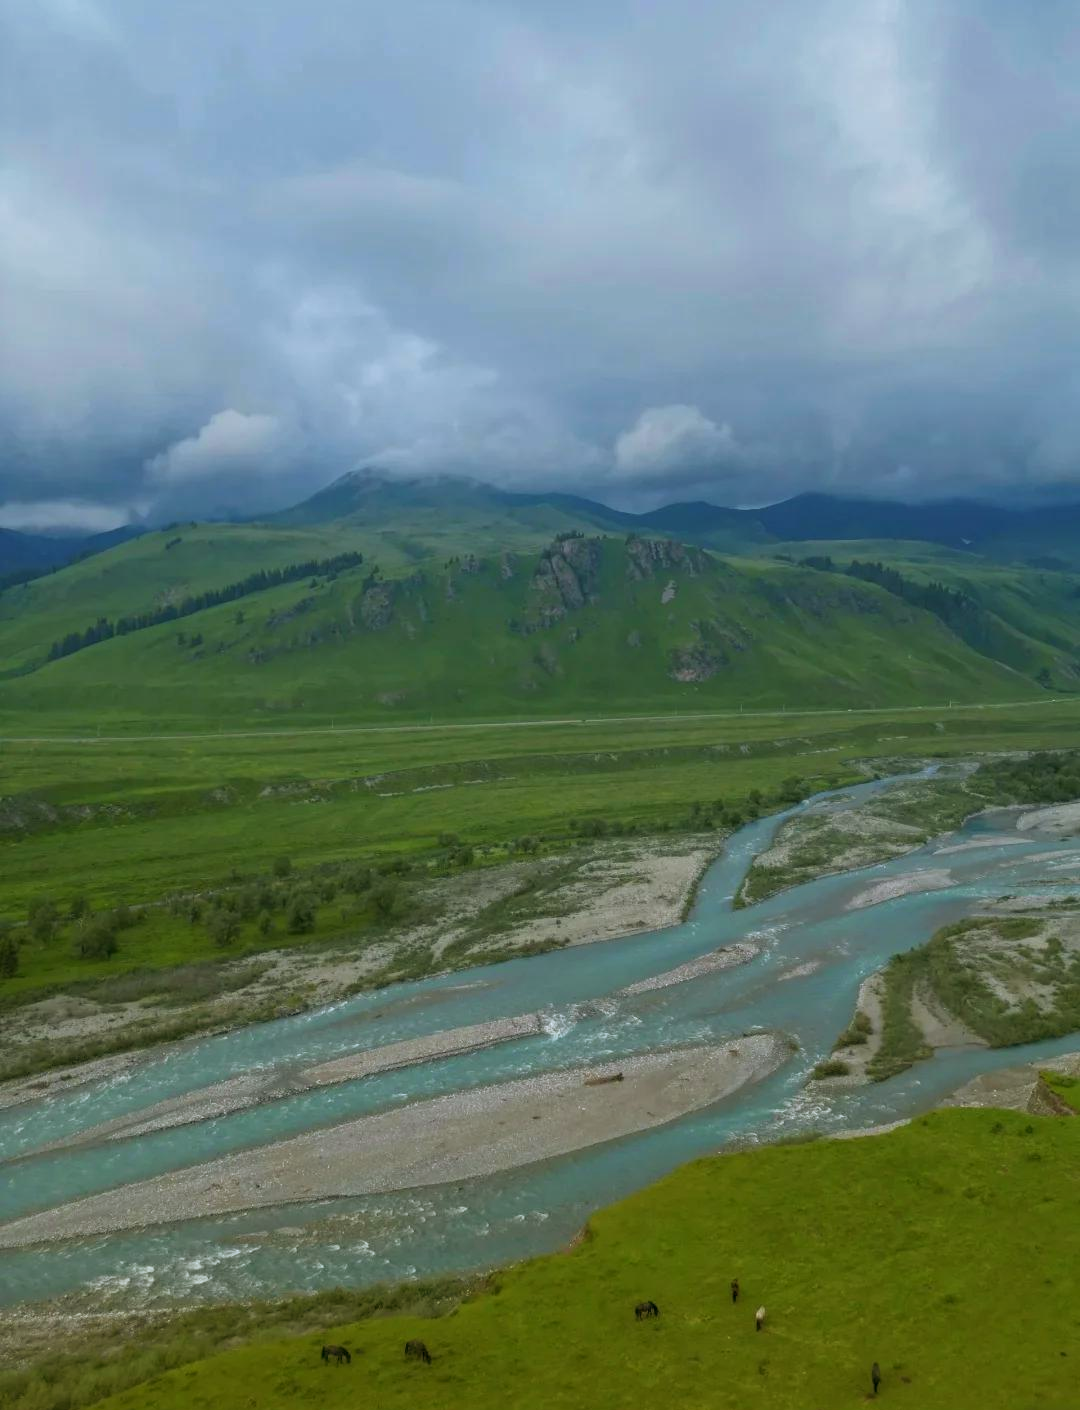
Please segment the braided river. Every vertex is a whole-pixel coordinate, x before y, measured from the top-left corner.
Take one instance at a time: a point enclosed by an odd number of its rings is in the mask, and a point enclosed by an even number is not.
[[[1040,893],[1080,875],[1077,843],[1016,832],[1010,813],[979,814],[959,830],[897,860],[803,884],[745,909],[733,909],[733,896],[753,856],[766,847],[790,811],[741,828],[702,878],[689,918],[679,926],[396,986],[300,1015],[170,1047],[108,1078],[0,1111],[0,1306],[66,1296],[72,1306],[97,1311],[258,1297],[480,1269],[564,1246],[594,1211],[702,1154],[814,1132],[829,1134],[895,1121],[924,1111],[975,1075],[1077,1049],[1074,1036],[1012,1049],[950,1048],[885,1083],[835,1090],[807,1076],[851,1018],[860,984],[894,953],[924,942],[939,927],[1006,893]],[[2,1247],[5,1222],[227,1155],[421,1100],[531,1076],[729,1039],[762,1030],[790,1037],[791,1054],[779,1069],[719,1102],[659,1126],[567,1154],[469,1180],[279,1206],[17,1247]],[[496,1045],[298,1092],[288,1090],[290,1075],[313,1064],[452,1029],[537,1012],[540,1030]],[[41,1148],[220,1082],[254,1072],[271,1088],[260,1104],[172,1128],[51,1150]],[[737,942],[758,950],[751,962],[629,994],[620,991]],[[848,908],[871,885],[902,878],[913,890],[869,906]],[[896,781],[882,780],[838,791],[843,800],[860,800]],[[948,872],[948,888],[920,890],[920,874]]]

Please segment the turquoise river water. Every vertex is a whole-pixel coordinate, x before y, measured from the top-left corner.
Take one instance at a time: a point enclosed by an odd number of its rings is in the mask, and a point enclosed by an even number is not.
[[[747,909],[733,910],[732,896],[752,857],[769,843],[785,814],[743,827],[704,876],[689,920],[673,928],[411,983],[305,1014],[177,1046],[110,1079],[0,1112],[0,1221],[239,1150],[422,1098],[546,1071],[767,1029],[789,1033],[800,1046],[779,1072],[723,1101],[659,1128],[494,1176],[389,1194],[297,1205],[0,1252],[0,1305],[65,1295],[96,1310],[271,1295],[486,1267],[565,1244],[593,1211],[703,1153],[813,1130],[829,1132],[886,1122],[925,1110],[975,1074],[1076,1049],[1076,1036],[1024,1048],[948,1050],[887,1083],[842,1092],[806,1078],[850,1019],[860,982],[897,951],[909,948],[988,898],[1080,877],[1077,845],[1016,833],[1009,815],[981,815],[951,836],[889,863],[804,884]],[[306,1092],[206,1121],[126,1139],[34,1154],[39,1146],[254,1068],[282,1074],[332,1057],[455,1027],[538,1010],[545,1016],[542,1034],[475,1052]],[[744,938],[762,946],[752,963],[632,997],[615,991]],[[943,868],[950,871],[951,889],[908,894],[864,909],[847,909],[853,897],[880,881]],[[844,801],[890,786],[887,780],[840,791]]]

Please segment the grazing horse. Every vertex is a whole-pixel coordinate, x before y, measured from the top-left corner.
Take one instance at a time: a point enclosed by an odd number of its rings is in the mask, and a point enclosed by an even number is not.
[[[655,1318],[659,1316],[659,1309],[656,1303],[650,1300],[639,1302],[635,1307],[635,1316],[636,1320],[641,1320],[651,1318]]]
[[[733,1304],[737,1303],[739,1295],[739,1282],[738,1278],[734,1278],[731,1282],[731,1299]]]
[[[763,1305],[756,1310],[755,1319],[756,1329],[759,1333],[763,1329],[766,1313]]]
[[[871,1375],[874,1396],[876,1397],[882,1380],[881,1370],[878,1363],[875,1361],[872,1366]]]
[[[431,1356],[424,1342],[418,1339],[413,1339],[406,1342],[405,1347],[405,1357],[416,1359],[426,1364],[431,1364]]]
[[[333,1358],[340,1367],[343,1361],[348,1364],[351,1363],[351,1356],[349,1351],[345,1347],[338,1345],[328,1345],[321,1348],[321,1359],[327,1363]]]

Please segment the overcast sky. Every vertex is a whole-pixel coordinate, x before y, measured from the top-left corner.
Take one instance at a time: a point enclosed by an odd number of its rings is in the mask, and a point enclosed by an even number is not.
[[[464,473],[510,486],[572,489],[632,507],[689,496],[749,505],[810,488],[895,496],[1080,494],[1080,23],[1072,0],[441,0],[0,0],[0,525],[104,528],[132,513],[163,516],[280,507],[355,466]]]

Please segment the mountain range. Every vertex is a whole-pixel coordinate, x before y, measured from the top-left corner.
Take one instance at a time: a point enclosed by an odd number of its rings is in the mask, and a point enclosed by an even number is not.
[[[6,725],[163,724],[314,722],[329,719],[489,718],[536,714],[746,707],[879,705],[1012,700],[1073,690],[1080,679],[1080,575],[1073,545],[1080,509],[1011,511],[962,503],[918,507],[808,495],[755,511],[680,503],[635,516],[573,495],[512,493],[453,476],[406,480],[350,473],[294,508],[253,523],[183,523],[138,534],[0,592],[0,717]]]

